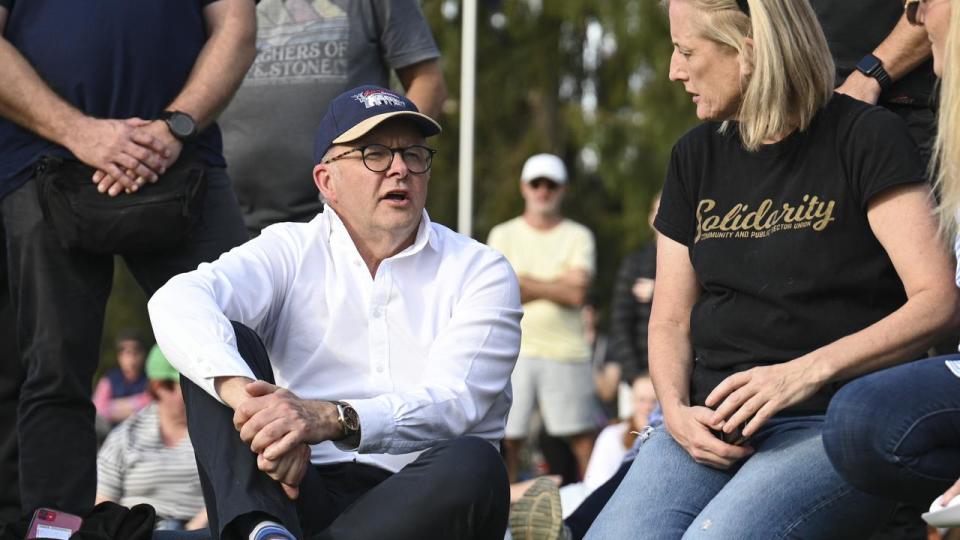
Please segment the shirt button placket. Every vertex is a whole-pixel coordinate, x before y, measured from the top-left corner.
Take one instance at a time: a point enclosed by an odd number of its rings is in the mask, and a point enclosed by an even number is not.
[[[371,297],[370,318],[370,339],[371,365],[373,369],[375,379],[382,390],[392,386],[387,368],[389,339],[385,313],[385,296],[384,291],[389,280],[389,270],[386,261],[380,268],[374,280]]]

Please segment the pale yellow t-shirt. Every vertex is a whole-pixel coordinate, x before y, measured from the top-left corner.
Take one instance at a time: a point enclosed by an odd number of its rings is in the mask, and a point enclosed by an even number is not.
[[[557,279],[572,269],[581,269],[593,276],[595,269],[595,242],[592,233],[583,225],[566,219],[549,230],[539,230],[531,227],[521,216],[493,227],[488,238],[488,245],[504,254],[518,275],[523,275],[536,279],[548,281]],[[521,323],[522,334],[520,355],[564,361],[582,361],[589,358],[590,352],[585,338],[583,325],[579,309],[560,305],[548,300],[540,299],[523,304],[524,314]]]

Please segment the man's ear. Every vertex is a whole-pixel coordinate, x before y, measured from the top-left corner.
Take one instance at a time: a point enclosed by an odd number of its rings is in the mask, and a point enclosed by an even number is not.
[[[331,169],[333,164],[316,164],[313,170],[313,178],[315,185],[321,194],[324,200],[330,202],[337,202],[336,191],[333,181],[333,177],[335,173]]]

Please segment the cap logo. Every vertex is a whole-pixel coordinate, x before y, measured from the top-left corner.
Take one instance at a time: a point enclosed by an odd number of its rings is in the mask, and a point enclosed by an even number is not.
[[[375,107],[385,106],[389,106],[406,109],[406,105],[401,98],[394,94],[380,89],[374,89],[372,90],[367,90],[361,93],[352,95],[352,97],[363,104],[367,109]]]

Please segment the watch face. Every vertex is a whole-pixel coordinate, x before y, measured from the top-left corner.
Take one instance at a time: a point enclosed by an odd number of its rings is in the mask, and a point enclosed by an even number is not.
[[[172,131],[179,137],[188,137],[192,135],[195,127],[194,123],[187,115],[180,113],[173,113],[168,120]]]
[[[877,67],[881,65],[881,63],[879,59],[872,55],[868,55],[864,57],[857,63],[856,68],[858,70],[865,74],[870,74],[877,69]]]
[[[348,405],[344,407],[344,425],[352,432],[356,432],[359,428],[359,418],[357,412],[353,408]]]

